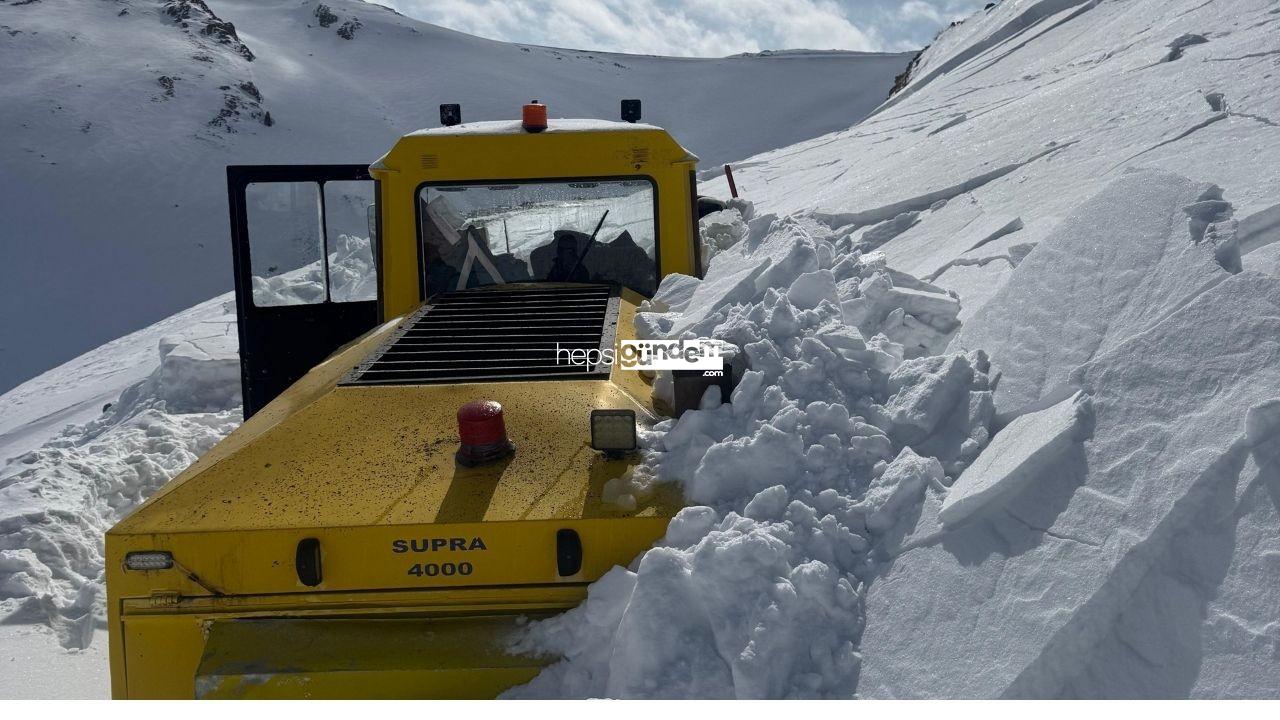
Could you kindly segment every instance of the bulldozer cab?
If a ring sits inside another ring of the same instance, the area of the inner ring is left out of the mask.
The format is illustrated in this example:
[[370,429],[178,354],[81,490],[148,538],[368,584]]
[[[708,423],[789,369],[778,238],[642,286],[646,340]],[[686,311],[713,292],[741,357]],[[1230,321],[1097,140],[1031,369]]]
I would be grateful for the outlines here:
[[650,297],[668,272],[701,275],[697,239],[695,158],[658,128],[630,123],[554,119],[547,128],[531,133],[523,123],[472,123],[409,133],[375,165],[230,166],[227,170],[245,417],[253,415],[335,350],[378,325],[442,293],[502,284],[562,282],[610,284]]
[[510,655],[508,640],[521,622],[569,609],[585,598],[588,584],[650,547],[682,504],[678,489],[662,485],[643,497],[618,497],[610,484],[632,470],[638,430],[663,414],[644,375],[601,359],[617,339],[635,338],[636,311],[668,273],[699,274],[694,157],[661,128],[630,122],[547,120],[455,124],[409,133],[372,165],[238,166],[227,169],[246,421],[106,533],[107,608],[113,696],[122,698],[261,697],[490,697],[532,678],[549,659]]

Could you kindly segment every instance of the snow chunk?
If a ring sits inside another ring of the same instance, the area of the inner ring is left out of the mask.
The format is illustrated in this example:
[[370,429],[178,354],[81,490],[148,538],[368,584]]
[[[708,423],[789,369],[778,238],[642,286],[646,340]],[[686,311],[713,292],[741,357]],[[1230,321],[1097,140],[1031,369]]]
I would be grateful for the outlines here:
[[800,310],[806,310],[816,307],[823,301],[835,303],[838,299],[836,283],[834,276],[830,270],[824,269],[813,272],[802,274],[793,282],[787,292],[787,298],[793,307]]
[[1088,399],[1079,393],[1047,409],[1018,417],[997,435],[991,443],[964,472],[950,489],[943,503],[939,516],[941,522],[950,527],[959,525],[977,514],[988,510],[1031,484],[1053,464],[1072,443],[1081,441],[1088,432],[1090,407]]
[[942,466],[936,459],[920,457],[909,448],[904,448],[882,474],[871,483],[860,506],[867,513],[866,528],[875,533],[884,533],[896,524],[898,517],[921,502],[926,488],[931,484],[940,485],[944,475]]
[[1238,244],[1242,254],[1249,254],[1259,249],[1280,243],[1280,204],[1275,204],[1259,212],[1249,215],[1240,221],[1238,231]]
[[1221,189],[1162,171],[1128,172],[1075,210],[1013,270],[1003,287],[959,332],[949,349],[985,349],[1002,375],[995,399],[1001,416],[1010,416],[1046,397],[1061,396],[1068,372],[1157,322],[1231,275],[1215,260],[1216,246],[1197,242],[1200,233],[1209,231],[1206,217],[1222,218]]
[[708,501],[740,495],[750,495],[772,485],[779,478],[787,477],[793,469],[801,464],[805,448],[801,438],[766,423],[756,434],[714,445],[708,449],[686,490],[688,496],[695,500]]
[[890,219],[873,226],[864,232],[855,245],[859,249],[865,252],[874,251],[894,238],[910,229],[918,222],[920,211],[910,211],[901,213]]
[[677,273],[671,273],[664,277],[653,297],[642,302],[637,312],[650,313],[682,312],[687,306],[697,288],[701,282],[699,278]]
[[0,550],[0,600],[19,598],[50,596],[56,592],[51,570],[41,562],[34,552],[27,548]]
[[895,436],[907,443],[923,440],[933,431],[964,394],[973,378],[973,369],[964,355],[937,356],[905,361],[889,378],[889,387],[894,394],[886,408]]
[[[1253,452],[1260,457],[1262,464],[1276,463],[1280,465],[1280,397],[1251,407],[1246,414],[1246,435]],[[1274,388],[1273,392],[1280,393],[1280,388]]]
[[229,338],[208,338],[200,340],[181,340],[166,349],[167,342],[162,341],[162,357],[157,379],[156,396],[166,401],[170,412],[200,412],[233,407],[240,402],[240,365],[237,344]]
[[1242,263],[1246,269],[1255,270],[1280,277],[1280,242],[1260,248],[1242,258]]
[[1201,44],[1207,43],[1208,39],[1204,35],[1192,33],[1186,33],[1176,38],[1168,45],[1169,51],[1165,58],[1165,62],[1171,62],[1180,59],[1184,54],[1185,48]]
[[748,228],[743,214],[738,208],[731,207],[709,214],[700,219],[699,226],[703,266],[707,266],[717,254],[734,246],[748,234]]

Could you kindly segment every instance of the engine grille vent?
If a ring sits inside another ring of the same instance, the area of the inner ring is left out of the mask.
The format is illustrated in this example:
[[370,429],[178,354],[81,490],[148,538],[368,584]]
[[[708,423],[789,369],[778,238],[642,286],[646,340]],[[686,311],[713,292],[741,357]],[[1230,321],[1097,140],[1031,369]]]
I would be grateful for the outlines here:
[[391,339],[345,377],[341,385],[397,385],[551,379],[580,379],[608,377],[609,365],[571,365],[563,358],[557,363],[557,343],[560,350],[602,350],[613,346],[618,316],[618,296],[611,287],[603,285],[508,285],[440,294],[404,321]]

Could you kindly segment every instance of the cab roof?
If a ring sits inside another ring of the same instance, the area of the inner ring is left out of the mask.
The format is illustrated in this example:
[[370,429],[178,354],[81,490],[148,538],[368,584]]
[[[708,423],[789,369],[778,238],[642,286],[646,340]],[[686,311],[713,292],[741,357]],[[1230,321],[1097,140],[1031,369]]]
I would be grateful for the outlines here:
[[[520,119],[477,122],[417,130],[403,135],[386,154],[369,167],[375,175],[393,168],[400,169],[416,166],[426,169],[445,168],[445,154],[459,153],[466,158],[465,171],[455,164],[449,174],[465,180],[459,173],[488,178],[526,176],[531,177],[634,172],[650,162],[664,165],[697,163],[698,157],[682,146],[664,129],[655,125],[595,119],[549,119],[547,128],[539,132],[526,131]],[[523,174],[517,171],[522,162],[531,169]],[[493,169],[482,169],[488,159]],[[634,150],[640,154],[634,160],[630,153]],[[554,168],[564,168],[558,172],[548,172]]]
[[[533,134],[524,129],[521,120],[510,120],[488,121],[466,123],[450,126],[420,129],[406,134],[405,137],[474,135],[514,135]],[[566,118],[548,119],[548,127],[536,134],[572,132],[611,132],[666,131],[655,125],[596,119]]]

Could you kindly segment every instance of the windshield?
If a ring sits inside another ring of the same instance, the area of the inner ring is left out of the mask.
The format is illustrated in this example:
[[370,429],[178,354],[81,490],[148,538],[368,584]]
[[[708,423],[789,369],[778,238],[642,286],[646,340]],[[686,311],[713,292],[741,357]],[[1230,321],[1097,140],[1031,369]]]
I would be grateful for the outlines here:
[[615,283],[652,296],[657,284],[654,187],[649,179],[611,179],[605,180],[516,182],[505,184],[428,185],[419,190],[419,213],[428,295],[496,283],[540,281]]

